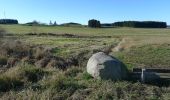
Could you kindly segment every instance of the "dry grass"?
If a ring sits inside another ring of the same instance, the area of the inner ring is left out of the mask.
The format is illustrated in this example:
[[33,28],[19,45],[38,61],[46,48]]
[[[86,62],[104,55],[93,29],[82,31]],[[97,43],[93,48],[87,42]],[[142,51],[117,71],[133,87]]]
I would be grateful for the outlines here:
[[[126,65],[129,68],[135,67],[142,64],[147,66],[154,65],[159,65],[164,67],[169,65],[169,56],[169,41],[169,29],[130,29],[126,28],[112,29],[100,29],[76,28],[56,27],[37,27],[37,31],[51,32],[55,34],[62,33],[60,34],[70,33],[74,33],[81,36],[87,36],[85,37],[71,37],[46,35],[33,36],[23,35],[6,36],[6,37],[2,39],[12,40],[13,42],[8,42],[1,46],[0,51],[1,52],[0,59],[0,64],[3,65],[7,63],[12,62],[16,60],[18,61],[15,65],[6,69],[0,73],[0,99],[5,100],[17,99],[50,100],[66,100],[64,99],[73,100],[79,99],[84,100],[129,100],[169,100],[170,90],[169,86],[165,87],[161,87],[150,85],[125,81],[116,82],[108,80],[107,81],[97,80],[93,79],[86,71],[86,63],[89,57],[94,53],[100,51],[106,51],[122,60]],[[12,26],[8,25],[4,28],[9,29],[7,33],[13,32],[13,34],[17,33],[17,32],[22,34],[31,32],[31,27],[25,26]],[[122,51],[120,52],[110,52],[110,49],[114,48],[117,43]],[[13,41],[14,37],[21,41]],[[123,39],[123,42],[119,43],[121,40]],[[106,37],[100,37],[102,36],[108,36]],[[37,62],[39,64],[35,66]],[[2,68],[0,65],[0,70]],[[163,32],[163,35],[160,33]]]
[[[169,87],[163,88],[165,87],[160,87],[148,85],[146,85],[138,83],[133,83],[124,81],[118,82],[110,81],[95,80],[89,76],[86,72],[84,68],[78,68],[73,66],[65,71],[63,71],[56,69],[41,69],[37,68],[34,66],[26,65],[18,66],[14,68],[12,68],[3,74],[4,78],[5,79],[0,78],[1,80],[0,84],[2,87],[2,81],[5,87],[7,87],[9,83],[8,82],[10,77],[10,83],[13,83],[12,87],[8,87],[9,91],[3,92],[5,93],[0,92],[0,98],[3,99],[39,99],[43,100],[50,99],[70,99],[68,100],[77,99],[87,100],[91,99],[95,100],[104,99],[106,100],[111,99],[121,100],[122,99],[132,100],[141,99],[147,100],[154,99],[158,100],[161,99],[165,100],[169,97],[169,93],[170,89]],[[38,81],[33,81],[34,77],[38,77]],[[30,81],[29,75],[32,77]],[[22,82],[22,84],[18,84],[18,82]]]
[[0,66],[8,67],[13,67],[17,64],[21,62],[28,63],[35,65],[38,67],[49,67],[49,66],[58,68],[63,69],[64,69],[68,66],[72,66],[70,65],[75,64],[73,60],[71,59],[68,61],[67,61],[61,57],[54,56],[52,53],[52,50],[50,48],[48,49],[41,46],[34,46],[28,45],[25,43],[20,42],[22,41],[14,41],[12,42],[8,41],[4,43],[0,46]]
[[4,92],[5,91],[9,91],[13,89],[16,89],[17,90],[22,88],[27,85],[29,85],[29,83],[33,83],[38,81],[38,80],[42,79],[45,74],[46,74],[48,73],[43,70],[44,69],[37,68],[34,66],[27,64],[20,64],[15,67],[9,69],[3,73],[1,73],[0,80],[0,91]]
[[5,33],[5,28],[4,30],[1,26],[0,28],[0,38],[2,38],[3,37]]
[[115,48],[112,49],[113,52],[117,52],[122,51],[124,50],[129,51],[131,47],[139,46],[148,45],[156,45],[154,44],[158,45],[169,44],[170,42],[170,37],[168,36],[125,36],[127,37],[122,37],[122,39]]

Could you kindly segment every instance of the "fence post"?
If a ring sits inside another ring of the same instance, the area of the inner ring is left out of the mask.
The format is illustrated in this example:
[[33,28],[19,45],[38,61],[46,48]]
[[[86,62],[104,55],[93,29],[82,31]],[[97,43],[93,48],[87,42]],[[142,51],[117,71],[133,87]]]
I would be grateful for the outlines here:
[[144,83],[145,83],[145,73],[146,69],[144,68],[142,68],[141,78],[141,82]]

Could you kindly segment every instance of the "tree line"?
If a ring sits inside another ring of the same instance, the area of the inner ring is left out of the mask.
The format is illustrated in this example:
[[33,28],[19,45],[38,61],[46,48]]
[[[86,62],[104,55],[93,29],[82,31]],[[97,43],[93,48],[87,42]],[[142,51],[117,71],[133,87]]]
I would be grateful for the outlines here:
[[18,24],[18,20],[12,19],[0,19],[0,24]]
[[88,23],[88,27],[94,28],[107,27],[126,27],[141,28],[167,28],[167,23],[165,22],[151,21],[124,21],[112,23],[107,23],[101,24],[100,21],[93,19],[91,20],[89,20]]
[[[141,28],[167,28],[167,24],[166,22],[150,21],[123,21],[111,23],[107,23],[101,24],[99,20],[93,19],[92,19],[88,21],[88,27],[94,28],[109,27],[126,27]],[[18,24],[18,20],[14,19],[0,19],[0,24]],[[44,25],[46,24],[35,21],[32,21],[34,22],[25,23],[28,25]],[[51,20],[49,25],[53,25],[56,26],[57,24],[55,20],[54,24],[52,24]]]
[[120,22],[116,22],[112,24],[113,26],[118,27],[127,27],[142,28],[166,28],[167,27],[167,23],[165,22],[150,21],[124,21]]

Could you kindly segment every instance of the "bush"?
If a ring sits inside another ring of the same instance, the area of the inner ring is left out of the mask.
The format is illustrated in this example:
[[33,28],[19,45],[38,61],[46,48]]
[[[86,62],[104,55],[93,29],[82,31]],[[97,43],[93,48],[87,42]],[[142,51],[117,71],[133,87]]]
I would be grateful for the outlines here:
[[21,81],[13,79],[11,79],[7,77],[2,77],[4,78],[0,78],[0,91],[5,92],[5,91],[9,91],[10,89],[14,89],[22,85],[23,83]]
[[22,75],[25,75],[22,77],[26,79],[26,81],[32,82],[36,82],[41,79],[42,79],[45,74],[48,74],[46,72],[39,68],[34,67],[36,66],[29,65],[27,65],[21,68],[22,72]]
[[30,82],[33,83],[38,81],[43,78],[44,75],[48,73],[42,69],[38,68],[34,67],[36,66],[25,64],[21,64],[15,67],[11,68],[5,72],[1,74],[0,75],[0,91],[4,92],[8,91],[12,89],[18,89],[24,85],[26,85]]
[[17,89],[19,87],[23,86],[23,82],[20,80],[16,78],[2,75],[1,77],[0,75],[0,92],[5,92],[10,90],[11,89]]

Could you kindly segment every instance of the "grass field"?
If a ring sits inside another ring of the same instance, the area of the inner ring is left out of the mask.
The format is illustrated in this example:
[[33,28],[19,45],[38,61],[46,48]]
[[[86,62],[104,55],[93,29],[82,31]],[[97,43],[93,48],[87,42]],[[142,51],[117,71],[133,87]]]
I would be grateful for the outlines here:
[[150,35],[169,35],[170,33],[169,34],[170,29],[154,29],[134,28],[96,28],[98,29],[83,27],[70,27],[54,26],[31,26],[15,25],[0,25],[0,27],[4,28],[7,32],[8,33],[21,34],[33,32],[40,33],[66,33],[82,35],[101,35],[108,36],[119,35]]
[[[1,39],[0,60],[0,65],[7,64],[5,63],[12,60],[10,59],[15,59],[19,62],[13,66],[6,69],[2,66],[0,66],[0,97],[2,100],[7,99],[36,99],[47,100],[45,99],[63,100],[67,99],[72,100],[82,99],[91,100],[115,100],[119,99],[128,100],[168,100],[170,97],[170,86],[158,86],[146,84],[142,84],[138,82],[134,83],[135,82],[123,81],[115,82],[110,80],[106,81],[96,80],[90,77],[86,72],[86,64],[89,57],[94,53],[100,51],[105,51],[123,61],[129,70],[135,67],[149,67],[170,68],[170,29],[157,29],[123,28],[105,28],[95,29],[84,27],[77,27],[45,26],[37,26],[7,25],[0,25],[0,27],[6,30],[6,35]],[[61,60],[66,62],[71,60],[78,63],[68,66],[63,70],[58,67],[49,67],[49,66],[57,63],[62,64]],[[41,60],[41,63],[50,62],[44,67],[37,67],[37,65]],[[26,52],[32,51],[29,57],[21,55],[21,53]],[[54,57],[51,61],[46,60],[48,55],[52,55]],[[39,35],[42,33],[54,33],[52,34]],[[13,49],[13,53],[8,54],[7,50],[12,51]],[[117,46],[121,50],[114,51]],[[56,63],[53,59],[59,59]],[[29,33],[36,33],[33,35],[27,34]],[[29,62],[35,62],[33,63],[27,63]],[[70,36],[66,36],[69,34]]]

